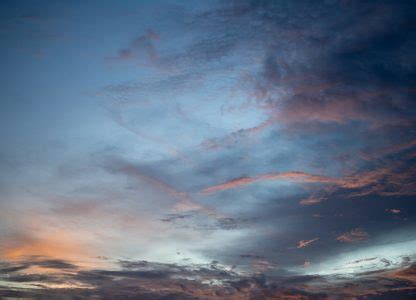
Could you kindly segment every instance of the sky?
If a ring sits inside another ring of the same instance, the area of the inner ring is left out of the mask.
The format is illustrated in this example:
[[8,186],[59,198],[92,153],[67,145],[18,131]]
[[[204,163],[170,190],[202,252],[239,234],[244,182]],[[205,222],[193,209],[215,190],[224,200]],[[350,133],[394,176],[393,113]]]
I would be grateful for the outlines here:
[[3,0],[0,9],[0,297],[48,299],[410,299],[416,297],[416,59],[416,2],[396,0],[198,1],[155,0],[143,1],[15,1]]

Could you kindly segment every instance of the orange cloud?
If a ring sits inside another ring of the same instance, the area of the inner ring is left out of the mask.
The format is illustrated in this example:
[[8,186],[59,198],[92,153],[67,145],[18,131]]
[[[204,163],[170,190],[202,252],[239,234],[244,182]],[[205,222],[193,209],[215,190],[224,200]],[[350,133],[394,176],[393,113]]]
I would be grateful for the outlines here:
[[53,231],[42,234],[40,237],[31,237],[23,235],[13,236],[9,236],[2,240],[0,244],[1,245],[0,258],[4,260],[20,260],[29,257],[43,257],[73,261],[77,262],[90,260],[94,256],[94,252],[91,248],[81,244],[75,237],[74,235],[79,236],[79,233],[77,233],[55,228]]
[[[14,225],[13,230],[8,232],[0,237],[0,260],[13,261],[17,261],[39,259],[55,259],[69,261],[80,266],[95,266],[100,263],[94,258],[104,253],[100,250],[96,238],[98,234],[79,225],[77,221],[69,221],[63,218],[56,219],[33,211],[26,211],[25,218],[19,218],[20,222],[18,225]],[[11,218],[15,218],[21,214],[17,212],[9,212]],[[6,229],[8,222],[6,218]]]

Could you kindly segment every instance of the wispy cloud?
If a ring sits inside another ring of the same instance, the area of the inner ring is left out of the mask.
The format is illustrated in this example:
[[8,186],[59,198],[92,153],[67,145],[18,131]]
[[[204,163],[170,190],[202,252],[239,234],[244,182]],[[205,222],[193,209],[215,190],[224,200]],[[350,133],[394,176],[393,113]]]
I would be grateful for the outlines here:
[[320,239],[318,238],[313,238],[315,239],[307,240],[302,240],[298,242],[298,244],[297,248],[303,248]]
[[112,172],[122,173],[137,180],[145,182],[151,186],[167,195],[176,200],[176,202],[173,206],[173,210],[180,212],[199,211],[205,213],[210,216],[220,216],[220,214],[217,214],[214,209],[208,207],[201,204],[197,202],[186,192],[180,191],[171,186],[167,183],[159,179],[152,176],[141,170],[139,166],[126,162],[117,160],[113,160],[106,168]]
[[355,228],[350,231],[343,234],[337,237],[336,240],[346,243],[352,243],[364,240],[368,238],[369,236],[367,232],[360,228]]
[[125,48],[119,50],[118,54],[114,57],[109,59],[116,60],[134,60],[151,61],[155,61],[158,57],[157,51],[154,42],[160,39],[159,35],[153,30],[149,29],[146,34],[139,36],[131,41],[129,45]]

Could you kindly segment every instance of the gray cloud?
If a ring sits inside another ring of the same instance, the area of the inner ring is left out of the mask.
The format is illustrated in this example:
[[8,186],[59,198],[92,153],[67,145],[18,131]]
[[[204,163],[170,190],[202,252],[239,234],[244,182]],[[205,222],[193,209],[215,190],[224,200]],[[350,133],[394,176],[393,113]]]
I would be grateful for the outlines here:
[[[19,270],[12,272],[8,280],[14,282],[33,282],[35,287],[37,282],[42,281],[42,289],[30,288],[18,288],[11,290],[0,287],[0,295],[6,297],[16,296],[21,297],[55,297],[60,300],[69,297],[85,298],[96,296],[105,299],[110,298],[115,299],[129,297],[139,297],[143,299],[193,299],[197,298],[220,299],[232,299],[238,297],[259,298],[266,299],[276,297],[284,298],[297,297],[312,299],[324,299],[328,297],[379,297],[385,295],[413,295],[416,291],[414,283],[414,266],[410,264],[399,270],[381,270],[376,273],[360,273],[349,279],[345,278],[326,276],[309,276],[287,275],[283,276],[243,275],[224,269],[215,263],[205,266],[184,266],[172,264],[165,264],[142,261],[119,261],[120,270],[103,270],[79,271],[69,274],[33,275],[12,275]],[[88,285],[91,288],[61,289],[47,288],[48,284],[67,282],[70,281]]]

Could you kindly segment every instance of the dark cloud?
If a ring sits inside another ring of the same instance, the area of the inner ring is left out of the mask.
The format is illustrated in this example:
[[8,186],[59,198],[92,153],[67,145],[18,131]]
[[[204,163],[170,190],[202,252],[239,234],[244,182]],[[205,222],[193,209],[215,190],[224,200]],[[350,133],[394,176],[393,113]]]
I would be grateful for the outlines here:
[[[409,265],[399,270],[382,270],[377,273],[358,274],[351,278],[345,278],[326,276],[308,276],[288,275],[284,276],[242,275],[223,268],[215,263],[205,266],[199,265],[189,266],[155,263],[143,261],[120,261],[121,270],[101,270],[79,271],[68,274],[61,274],[39,275],[35,274],[13,275],[19,271],[13,272],[7,280],[18,283],[27,283],[32,282],[33,286],[39,286],[43,288],[22,288],[10,289],[0,288],[0,295],[6,297],[34,297],[42,299],[48,297],[55,297],[60,300],[69,297],[76,297],[81,299],[91,297],[98,297],[104,299],[138,298],[145,299],[196,299],[233,299],[237,298],[262,299],[273,299],[277,297],[281,299],[325,299],[329,297],[366,297],[370,298],[383,297],[389,295],[412,295],[416,292],[414,266]],[[70,288],[54,289],[47,285],[66,282],[85,284],[88,288]]]
[[161,221],[166,222],[174,222],[174,221],[183,219],[191,217],[191,215],[181,214],[168,214],[165,218],[161,219]]
[[0,272],[4,274],[11,273],[24,270],[34,266],[37,267],[52,269],[67,270],[77,269],[77,266],[69,262],[63,260],[55,259],[47,259],[43,257],[36,256],[32,256],[30,259],[20,263],[11,263],[3,262],[0,266]]

